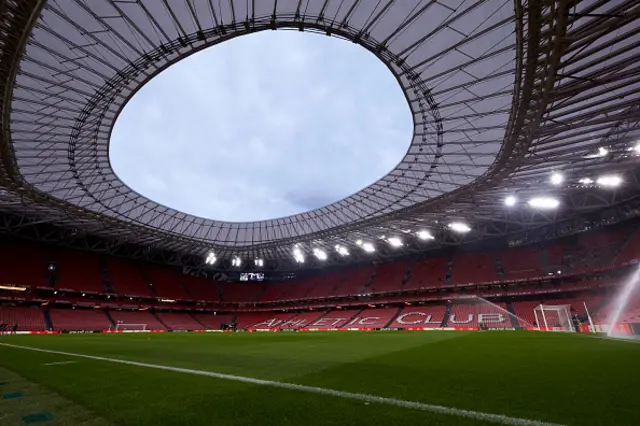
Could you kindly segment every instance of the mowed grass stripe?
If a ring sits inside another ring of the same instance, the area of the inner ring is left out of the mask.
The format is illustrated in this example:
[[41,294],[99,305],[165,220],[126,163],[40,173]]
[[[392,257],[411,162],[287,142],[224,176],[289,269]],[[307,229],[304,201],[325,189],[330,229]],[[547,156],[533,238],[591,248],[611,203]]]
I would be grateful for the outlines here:
[[213,372],[131,361],[113,358],[58,351],[18,345],[0,343],[0,345],[12,348],[88,359],[162,370],[209,377],[271,387],[355,400],[371,403],[376,403],[440,414],[456,416],[506,425],[521,426],[561,426],[560,424],[503,415],[467,410],[444,406],[377,396],[295,384]]

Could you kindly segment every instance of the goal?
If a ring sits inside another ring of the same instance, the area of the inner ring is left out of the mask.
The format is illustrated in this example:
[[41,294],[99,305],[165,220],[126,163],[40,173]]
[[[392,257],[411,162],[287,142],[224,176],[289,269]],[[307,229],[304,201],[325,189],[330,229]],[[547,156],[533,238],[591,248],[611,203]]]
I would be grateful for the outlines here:
[[119,322],[116,325],[115,330],[120,330],[139,331],[143,331],[147,330],[147,324],[127,324]]
[[571,314],[571,305],[542,305],[542,304],[535,307],[534,312],[535,319],[539,330],[554,331],[575,331]]

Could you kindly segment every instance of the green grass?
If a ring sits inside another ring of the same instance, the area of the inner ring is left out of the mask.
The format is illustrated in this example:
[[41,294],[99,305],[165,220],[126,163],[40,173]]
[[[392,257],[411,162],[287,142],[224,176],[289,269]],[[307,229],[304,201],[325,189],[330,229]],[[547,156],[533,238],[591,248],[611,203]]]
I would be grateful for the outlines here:
[[[587,336],[552,333],[500,332],[379,332],[171,334],[12,336],[0,340],[5,343],[251,377],[354,392],[572,425],[638,425],[640,421],[637,393],[640,388],[640,344],[598,339]],[[468,425],[490,424],[468,419],[379,404],[212,378],[0,346],[0,365],[28,380],[39,384],[116,425],[324,425],[333,424],[374,425],[417,424]],[[43,364],[74,359],[74,364],[48,366]]]

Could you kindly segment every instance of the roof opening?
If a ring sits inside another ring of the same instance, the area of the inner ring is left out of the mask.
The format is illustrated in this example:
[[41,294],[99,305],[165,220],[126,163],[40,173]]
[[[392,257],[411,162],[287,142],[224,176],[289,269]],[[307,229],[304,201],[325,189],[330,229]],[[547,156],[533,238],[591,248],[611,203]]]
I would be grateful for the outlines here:
[[387,67],[370,52],[350,42],[317,34],[292,31],[270,31],[239,37],[190,56],[162,72],[143,87],[127,104],[116,122],[110,143],[110,159],[113,169],[124,182],[140,194],[176,210],[210,219],[238,222],[272,219],[312,210],[339,200],[373,183],[387,173],[403,158],[411,141],[413,126],[411,114],[401,88]]

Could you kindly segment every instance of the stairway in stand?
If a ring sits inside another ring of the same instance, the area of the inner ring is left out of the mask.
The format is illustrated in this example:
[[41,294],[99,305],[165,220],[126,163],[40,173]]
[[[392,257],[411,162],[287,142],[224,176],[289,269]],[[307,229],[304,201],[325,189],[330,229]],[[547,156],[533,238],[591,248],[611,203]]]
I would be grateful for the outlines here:
[[389,327],[395,320],[400,314],[402,312],[403,308],[401,305],[400,307],[398,307],[396,314],[393,315],[390,320],[384,327],[385,328],[389,328]]
[[151,312],[151,313],[156,319],[166,330],[170,330],[170,329],[158,316],[155,312]]
[[191,318],[199,324],[201,325],[203,330],[207,330],[208,328],[200,321],[193,315],[192,314],[188,314]]
[[116,326],[116,322],[114,320],[111,316],[109,312],[110,311],[104,310],[105,314],[114,328],[114,330]]
[[447,327],[448,321],[450,317],[451,313],[451,305],[449,304],[447,304],[445,313],[441,324],[441,328]]
[[51,319],[50,314],[47,309],[43,309],[43,313],[46,326],[47,331],[48,330],[52,330],[54,329],[53,324]]

